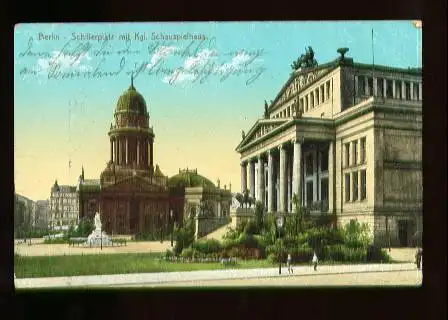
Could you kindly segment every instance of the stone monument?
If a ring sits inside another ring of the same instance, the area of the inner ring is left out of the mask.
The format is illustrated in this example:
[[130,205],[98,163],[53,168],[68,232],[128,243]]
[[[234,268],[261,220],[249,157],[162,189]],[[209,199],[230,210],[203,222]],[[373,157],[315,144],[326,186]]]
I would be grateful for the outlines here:
[[102,225],[99,212],[97,212],[94,218],[94,222],[95,228],[89,236],[88,235],[87,242],[84,244],[87,246],[112,246],[113,244],[111,240],[107,234],[103,231],[102,230]]

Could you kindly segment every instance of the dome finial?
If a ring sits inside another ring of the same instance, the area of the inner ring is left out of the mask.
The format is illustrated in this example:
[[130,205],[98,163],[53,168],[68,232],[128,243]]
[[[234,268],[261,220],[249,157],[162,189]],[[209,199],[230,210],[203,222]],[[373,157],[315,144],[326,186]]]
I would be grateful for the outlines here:
[[133,72],[132,70],[131,77],[131,87],[133,88],[134,87],[133,84]]

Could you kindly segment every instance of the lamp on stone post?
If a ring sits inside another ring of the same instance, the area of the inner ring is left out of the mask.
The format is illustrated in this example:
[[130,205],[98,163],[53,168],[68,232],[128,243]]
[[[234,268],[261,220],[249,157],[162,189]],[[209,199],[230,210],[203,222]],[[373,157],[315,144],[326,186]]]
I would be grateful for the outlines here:
[[281,231],[283,227],[284,222],[284,218],[283,216],[279,216],[277,219],[278,235],[279,233],[278,237],[280,245],[279,252],[279,274],[281,274],[282,256],[282,250],[281,235]]
[[171,247],[173,247],[173,241],[174,225],[174,221],[173,210],[170,210],[170,216],[171,232]]

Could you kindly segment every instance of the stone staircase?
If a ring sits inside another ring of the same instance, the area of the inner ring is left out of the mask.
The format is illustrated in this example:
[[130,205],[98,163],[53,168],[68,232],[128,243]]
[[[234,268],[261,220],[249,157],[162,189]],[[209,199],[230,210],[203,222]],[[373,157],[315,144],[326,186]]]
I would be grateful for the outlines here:
[[221,241],[223,237],[227,232],[227,229],[231,226],[231,222],[229,222],[229,223],[208,234],[201,239],[215,239]]

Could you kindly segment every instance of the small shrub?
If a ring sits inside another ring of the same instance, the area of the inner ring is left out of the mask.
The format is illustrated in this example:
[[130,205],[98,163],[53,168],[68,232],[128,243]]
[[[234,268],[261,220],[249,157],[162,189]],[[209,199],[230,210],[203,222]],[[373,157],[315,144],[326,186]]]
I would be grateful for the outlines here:
[[291,258],[293,263],[298,263],[307,262],[311,261],[313,254],[313,249],[307,246],[300,246],[302,247],[298,247],[291,249],[290,254],[291,254]]
[[43,243],[46,244],[68,244],[70,240],[65,237],[62,238],[56,238],[44,239]]
[[192,243],[192,248],[199,252],[206,254],[216,253],[220,251],[222,248],[221,244],[218,240],[212,239],[205,239]]
[[344,245],[332,245],[324,247],[323,253],[320,257],[321,260],[335,261],[344,262],[356,263],[363,262],[367,261],[367,248],[356,248],[348,247]]
[[190,247],[191,248],[187,248],[182,251],[181,256],[181,257],[190,259],[194,257],[195,255],[195,251],[194,249]]
[[113,244],[114,243],[118,243],[122,244],[123,243],[127,243],[128,240],[124,238],[116,238],[112,239]]
[[192,243],[193,245],[194,239],[194,222],[192,219],[188,219],[185,223],[183,227],[180,227],[176,228],[175,232],[176,244],[175,242],[174,253],[177,255],[181,254],[181,253],[184,249],[190,247]]
[[226,234],[224,234],[223,239],[226,240],[234,240],[238,238],[240,233],[236,230],[228,226]]
[[240,246],[235,246],[229,249],[228,248],[227,254],[228,256],[245,260],[250,259],[258,259],[262,258],[261,251],[257,248],[249,248],[242,246],[244,245],[238,245]]
[[278,258],[276,254],[272,253],[270,254],[269,254],[268,258],[267,258],[270,263],[274,263],[278,262]]
[[386,250],[374,245],[370,245],[367,249],[367,261],[372,262],[389,262],[392,260],[391,259]]
[[174,252],[172,250],[168,249],[167,249],[164,254],[165,258],[172,258],[174,256]]
[[257,227],[257,222],[252,220],[249,220],[244,226],[243,233],[250,235],[258,234],[259,230],[258,225]]
[[369,234],[369,226],[365,223],[361,224],[357,221],[351,221],[343,228],[342,232],[345,244],[350,247],[355,248],[366,247],[371,244],[372,240]]

